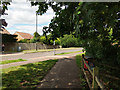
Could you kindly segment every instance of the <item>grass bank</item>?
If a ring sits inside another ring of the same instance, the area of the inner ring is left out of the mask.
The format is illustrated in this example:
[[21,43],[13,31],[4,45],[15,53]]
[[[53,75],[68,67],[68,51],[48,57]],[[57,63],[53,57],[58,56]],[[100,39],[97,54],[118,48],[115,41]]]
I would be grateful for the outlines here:
[[0,64],[6,64],[16,62],[26,61],[28,60],[18,59],[16,60],[10,60],[0,61]]
[[76,55],[76,61],[77,65],[80,69],[78,70],[80,70],[80,74],[79,74],[81,86],[84,90],[85,89],[87,88],[88,89],[89,88],[86,80],[83,72],[81,68],[82,68],[81,59],[82,61],[82,54],[78,54],[80,55]]
[[82,52],[82,50],[78,51],[70,52],[65,52],[57,54],[54,55],[61,55],[74,53]]
[[41,83],[40,82],[48,72],[55,64],[58,60],[57,59],[55,60],[41,61],[42,62],[32,63],[28,64],[14,67],[12,67],[5,69],[2,70],[2,83],[3,89],[8,88],[36,88],[37,85]]

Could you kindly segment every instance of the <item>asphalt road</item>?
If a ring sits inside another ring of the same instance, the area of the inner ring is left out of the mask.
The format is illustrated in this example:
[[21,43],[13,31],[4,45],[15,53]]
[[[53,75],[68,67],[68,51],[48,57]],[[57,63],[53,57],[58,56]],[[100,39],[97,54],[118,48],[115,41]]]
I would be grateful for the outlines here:
[[[13,60],[18,59],[22,58],[20,59],[33,60],[34,58],[38,58],[48,56],[54,56],[54,51],[50,51],[48,52],[44,52],[30,53],[24,54],[22,53],[14,55],[10,54],[12,55],[4,56],[2,56],[2,60]],[[82,48],[78,48],[76,49],[75,47],[75,49],[61,50],[59,50],[55,51],[55,54],[66,52],[71,52],[78,51],[82,50]]]

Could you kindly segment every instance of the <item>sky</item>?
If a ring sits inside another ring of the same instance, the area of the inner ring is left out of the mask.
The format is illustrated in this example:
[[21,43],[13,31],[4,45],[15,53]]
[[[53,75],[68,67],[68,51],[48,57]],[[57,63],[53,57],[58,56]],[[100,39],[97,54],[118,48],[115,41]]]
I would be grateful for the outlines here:
[[[8,5],[8,10],[5,12],[9,14],[7,15],[3,15],[2,18],[4,18],[8,24],[8,26],[4,28],[6,28],[6,30],[7,30],[12,34],[14,34],[16,31],[21,32],[29,33],[33,35],[33,34],[36,30],[36,11],[38,8],[38,6],[31,6],[30,2],[27,0],[12,0],[11,5]],[[44,26],[48,26],[51,20],[55,15],[55,14],[51,8],[49,8],[47,12],[48,13],[43,14],[42,16],[38,15],[38,32],[41,36],[42,34],[42,29]]]

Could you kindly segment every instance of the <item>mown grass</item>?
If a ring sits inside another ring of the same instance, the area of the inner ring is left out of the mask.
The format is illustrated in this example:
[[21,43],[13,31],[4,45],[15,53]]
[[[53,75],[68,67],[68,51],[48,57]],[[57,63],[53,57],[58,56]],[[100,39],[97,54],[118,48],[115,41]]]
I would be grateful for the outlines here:
[[[38,49],[40,50],[35,51],[37,50],[24,50],[23,53],[31,53],[42,52],[53,51],[54,49]],[[73,49],[77,49],[81,47],[72,47],[70,48],[59,48],[55,49],[56,50],[66,50]]]
[[2,87],[3,89],[16,88],[36,88],[37,85],[41,83],[40,82],[48,72],[54,65],[58,60],[57,59],[55,60],[41,61],[42,62],[32,63],[28,64],[14,67],[12,67],[5,69],[2,70]]
[[10,60],[0,61],[0,64],[6,64],[10,63],[23,61],[27,61],[28,60],[18,59],[16,60]]
[[81,51],[77,51],[71,52],[66,52],[55,54],[56,55],[61,55],[74,53],[82,52],[82,49]]
[[80,69],[79,68],[80,74],[79,73],[80,81],[81,84],[80,84],[83,89],[88,89],[89,88],[86,80],[84,74],[82,70],[82,63],[81,62],[82,58],[82,54],[78,54],[80,55],[76,55],[76,61],[77,65]]

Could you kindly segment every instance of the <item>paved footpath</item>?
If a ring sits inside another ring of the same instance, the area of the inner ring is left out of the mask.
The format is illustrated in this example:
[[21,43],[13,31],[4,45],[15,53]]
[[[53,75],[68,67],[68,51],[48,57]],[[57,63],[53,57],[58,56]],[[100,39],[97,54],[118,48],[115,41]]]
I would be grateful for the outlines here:
[[41,82],[40,86],[39,84],[38,87],[39,88],[81,88],[80,84],[79,73],[79,68],[77,67],[75,57],[70,57],[68,58],[60,59],[50,71]]

